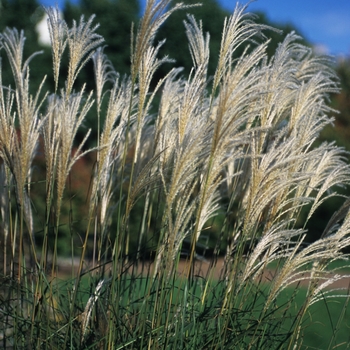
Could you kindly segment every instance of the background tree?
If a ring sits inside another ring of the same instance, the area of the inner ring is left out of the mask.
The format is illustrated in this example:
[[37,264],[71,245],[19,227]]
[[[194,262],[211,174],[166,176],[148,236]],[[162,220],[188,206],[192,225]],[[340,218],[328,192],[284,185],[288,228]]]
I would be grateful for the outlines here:
[[[186,11],[177,11],[169,18],[158,32],[157,39],[162,40],[166,37],[166,41],[160,53],[164,55],[168,55],[176,61],[175,65],[179,67],[184,67],[184,73],[189,75],[192,65],[191,56],[187,45],[182,45],[187,39],[183,22],[187,17],[188,13],[193,14],[197,20],[202,20],[203,26],[203,32],[210,32],[210,58],[208,71],[210,76],[214,74],[217,64],[224,19],[230,15],[230,12],[222,7],[217,0],[205,0],[204,6],[200,6],[191,8]],[[293,31],[300,35],[299,29],[289,23],[274,23],[268,20],[264,13],[258,12],[257,14],[256,23],[281,29],[281,33],[269,30],[268,36],[271,40],[267,50],[269,57],[274,54],[279,43],[282,42],[286,35]],[[174,2],[182,2],[189,5],[197,4],[198,0],[177,0]],[[162,66],[159,73],[163,75],[168,71],[170,64]],[[236,57],[240,57],[245,47],[239,47],[236,51]],[[301,44],[308,44],[306,40],[302,39]]]
[[340,93],[331,96],[332,102],[332,106],[340,112],[335,115],[335,121],[334,128],[329,127],[324,131],[323,138],[337,139],[337,143],[341,145],[350,151],[350,57],[339,59],[336,63],[336,72],[339,78],[339,82],[341,90]]
[[[63,11],[63,16],[68,25],[72,24],[73,20],[78,21],[83,14],[86,20],[95,14],[94,23],[99,24],[97,31],[105,40],[105,47],[104,52],[108,57],[117,72],[122,76],[130,73],[130,57],[131,27],[133,22],[136,27],[140,14],[139,0],[81,0],[75,4],[70,1],[66,1]],[[95,85],[94,74],[92,61],[89,61],[79,75],[74,86],[78,89],[85,83],[87,91],[95,90]],[[92,136],[88,145],[95,144],[97,139],[96,118],[95,109],[90,111],[86,120],[85,127],[92,129]],[[68,63],[67,53],[62,62],[62,78],[66,75]],[[84,138],[84,131],[80,136]],[[107,107],[103,104],[102,109]]]
[[[93,14],[97,15],[94,22],[100,24],[97,32],[105,38],[105,52],[115,68],[121,75],[129,74],[130,60],[130,45],[131,23],[137,26],[140,15],[140,4],[138,0],[81,0],[75,4],[67,0],[63,9],[63,17],[70,26],[73,20],[78,21],[82,13],[87,20]],[[166,74],[172,66],[184,67],[183,74],[188,75],[192,66],[192,62],[188,46],[182,44],[187,41],[183,22],[187,17],[187,13],[193,14],[197,19],[203,21],[203,32],[210,32],[210,48],[209,75],[213,75],[217,62],[224,18],[230,14],[228,10],[223,9],[217,0],[204,0],[204,6],[194,7],[184,11],[176,11],[165,23],[161,28],[157,36],[157,41],[167,39],[161,50],[160,56],[167,55],[177,62],[162,66],[156,74],[156,79]],[[41,46],[38,42],[38,34],[35,28],[38,23],[42,19],[43,11],[38,0],[0,0],[0,32],[6,27],[23,29],[26,39],[24,50],[24,59],[28,58],[34,51],[42,50],[43,54],[36,56],[30,65],[31,77],[30,82],[31,88],[34,94],[44,75],[48,75],[46,83],[50,91],[54,90],[52,74],[52,62],[50,48]],[[336,69],[339,77],[342,90],[340,94],[332,96],[332,106],[341,112],[335,116],[335,128],[326,127],[321,136],[320,141],[329,141],[336,140],[338,144],[350,149],[350,58],[336,62]],[[278,45],[291,30],[301,34],[291,23],[272,23],[264,13],[257,13],[257,22],[266,25],[281,29],[282,33],[268,31],[268,36],[271,40],[268,47],[268,57],[272,56]],[[83,82],[87,83],[86,91],[95,90],[92,62],[88,62],[78,77],[75,88],[79,90]],[[313,232],[310,237],[319,235],[324,222],[323,217],[329,216],[334,209],[327,204],[319,210],[321,214],[312,222]],[[97,133],[95,126],[96,115],[93,109],[89,115],[82,131],[83,136],[87,128],[92,128],[94,137],[90,144],[96,142]],[[6,57],[2,63],[4,67],[3,72],[3,85],[13,84],[12,73]],[[62,61],[61,70],[61,76],[65,77],[67,72],[68,52],[66,51]],[[185,4],[192,5],[198,2],[197,0],[182,0]],[[237,58],[244,48],[240,47],[237,51]],[[305,44],[305,40],[300,41]]]
[[[96,16],[95,22],[100,25],[97,31],[105,40],[106,46],[104,51],[118,73],[122,74],[128,74],[130,70],[130,43],[131,25],[133,22],[136,27],[140,14],[139,0],[81,0],[76,4],[66,1],[63,13],[64,18],[67,23],[71,24],[73,20],[78,20],[82,14],[87,18],[93,15]],[[92,63],[90,62],[85,70],[81,73],[80,81],[91,81],[90,88],[94,88],[93,81],[93,74]]]
[[[205,0],[205,6],[199,6],[191,8],[185,11],[176,11],[164,24],[159,31],[157,37],[158,40],[162,40],[166,37],[166,41],[161,50],[160,54],[167,55],[176,60],[176,66],[183,67],[185,74],[189,74],[192,65],[192,61],[188,46],[182,44],[187,42],[187,39],[183,22],[187,17],[188,13],[193,14],[197,20],[202,20],[203,26],[203,32],[210,32],[210,50],[211,54],[209,64],[209,75],[213,75],[216,67],[217,59],[215,56],[219,51],[222,31],[222,27],[225,17],[229,16],[229,12],[223,9],[216,0]],[[194,0],[177,1],[174,2],[182,2],[189,5],[193,5],[198,3],[198,1]],[[161,72],[164,74],[169,68],[169,64],[168,64],[161,68]]]
[[[31,76],[30,85],[32,92],[36,91],[45,74],[51,75],[51,54],[49,49],[39,45],[38,40],[38,34],[36,30],[36,26],[41,20],[43,16],[43,11],[38,0],[0,0],[0,32],[3,32],[6,27],[13,28],[17,28],[19,32],[23,29],[26,39],[23,51],[23,56],[25,61],[34,51],[42,51],[42,54],[38,55],[34,58],[30,67]],[[3,84],[7,85],[11,84],[13,87],[13,81],[10,66],[6,56],[0,53],[3,58],[4,56],[3,63],[4,67],[3,72]]]

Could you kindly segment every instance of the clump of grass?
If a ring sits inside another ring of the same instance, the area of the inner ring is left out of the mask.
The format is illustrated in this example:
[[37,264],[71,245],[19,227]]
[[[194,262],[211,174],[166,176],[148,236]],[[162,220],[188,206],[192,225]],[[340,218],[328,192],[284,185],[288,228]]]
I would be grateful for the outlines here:
[[[318,301],[331,296],[329,285],[348,276],[330,273],[329,267],[335,260],[348,258],[344,250],[350,246],[350,228],[349,199],[333,216],[319,239],[309,245],[305,241],[307,223],[324,201],[337,195],[336,188],[349,185],[350,169],[345,151],[332,143],[314,144],[320,132],[331,121],[327,95],[338,91],[337,80],[328,58],[313,55],[310,49],[299,44],[295,33],[288,34],[271,59],[266,55],[269,28],[257,24],[240,4],[225,22],[217,69],[213,79],[207,75],[210,37],[190,14],[184,24],[194,65],[188,78],[181,76],[181,69],[175,68],[153,85],[154,74],[169,58],[157,58],[162,43],[154,44],[156,31],[172,12],[188,8],[181,3],[169,8],[171,0],[147,1],[145,13],[132,40],[131,77],[120,78],[103,52],[102,42],[92,18],[73,23],[71,28],[61,19],[57,8],[46,9],[52,46],[55,92],[30,94],[30,63],[35,54],[23,62],[24,34],[9,28],[0,36],[0,46],[9,59],[14,79],[14,87],[0,85],[0,155],[2,159],[0,201],[2,225],[3,258],[0,306],[0,338],[3,347],[32,348],[185,349],[272,348],[301,346],[309,308]],[[69,176],[76,161],[93,150],[97,154],[91,177],[85,232],[79,232],[80,246],[77,265],[73,222],[62,218],[62,206],[71,206],[74,199],[65,196]],[[42,138],[46,163],[44,221],[37,218],[31,203],[31,175],[37,148]],[[196,250],[208,227],[221,217],[220,236],[204,272],[198,272],[199,257]],[[58,251],[62,224],[71,230],[71,255],[70,278],[59,280],[62,264]],[[95,108],[98,143],[95,149],[85,149],[91,131],[77,144],[76,136],[87,114]],[[96,91],[74,90],[76,77],[86,62],[93,59],[96,82]],[[293,299],[281,304],[279,296],[291,286],[307,282],[304,301],[295,313]],[[69,52],[69,68],[63,87],[59,80],[61,58],[67,48]],[[151,249],[150,261],[141,260],[145,241]],[[264,276],[269,264],[277,266],[271,273],[267,284]],[[180,272],[180,259],[188,244],[184,270]],[[242,56],[234,58],[238,46],[247,47]],[[224,255],[223,266],[218,274],[217,258]],[[154,97],[160,94],[160,102],[155,114]],[[39,245],[35,240],[40,234],[44,236]],[[92,237],[93,245],[91,253],[88,244]],[[296,225],[303,219],[303,227]],[[133,250],[131,242],[138,242]]]

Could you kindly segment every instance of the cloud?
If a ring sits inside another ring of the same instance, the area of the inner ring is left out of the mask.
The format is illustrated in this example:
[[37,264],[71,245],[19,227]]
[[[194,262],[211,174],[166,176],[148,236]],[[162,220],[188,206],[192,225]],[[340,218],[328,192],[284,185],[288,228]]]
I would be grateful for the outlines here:
[[306,33],[308,39],[317,47],[316,51],[327,53],[334,55],[348,55],[350,52],[350,10],[347,9],[342,10],[332,10],[325,12],[309,12],[300,16],[298,20],[298,25],[302,32]]
[[323,44],[315,44],[313,47],[314,52],[318,55],[326,55],[330,54],[330,50],[328,46]]

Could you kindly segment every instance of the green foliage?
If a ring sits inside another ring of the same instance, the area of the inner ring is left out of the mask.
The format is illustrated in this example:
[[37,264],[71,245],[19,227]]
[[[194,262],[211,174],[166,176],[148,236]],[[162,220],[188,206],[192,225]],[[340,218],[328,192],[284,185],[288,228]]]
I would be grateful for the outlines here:
[[[36,0],[1,0],[0,17],[0,31],[3,32],[6,27],[13,28],[25,31],[26,40],[26,44],[24,47],[24,56],[29,57],[33,52],[42,51],[42,53],[36,57],[36,64],[31,66],[31,72],[32,76],[30,84],[31,91],[37,91],[41,82],[43,74],[51,74],[51,69],[50,51],[46,48],[39,47],[38,38],[38,34],[35,28],[42,18],[43,12],[38,1]],[[8,68],[2,72],[3,77],[2,77],[4,85],[14,84],[12,73]],[[3,58],[3,66],[8,64],[6,55]]]
[[[95,14],[99,24],[98,33],[105,39],[106,47],[104,51],[115,68],[117,72],[123,75],[130,71],[130,46],[131,22],[137,27],[140,11],[139,0],[82,0],[75,5],[70,2],[66,2],[63,13],[64,19],[69,23],[83,15],[87,18]],[[79,77],[80,85],[84,82],[90,82],[88,89],[95,89],[92,63],[90,62],[85,70]]]
[[[187,17],[188,13],[193,14],[197,19],[202,21],[204,33],[210,33],[210,52],[211,52],[208,70],[209,75],[213,75],[217,65],[217,52],[219,51],[222,31],[222,24],[224,20],[230,13],[221,8],[217,0],[205,0],[205,6],[196,6],[185,11],[181,11],[175,12],[159,30],[157,36],[157,40],[167,39],[160,52],[161,56],[167,54],[176,61],[176,67],[184,67],[185,73],[188,75],[192,66],[192,61],[188,46],[186,43],[187,39],[183,22]],[[181,1],[187,5],[195,5],[199,2],[195,0],[187,0],[185,1]],[[170,67],[166,64],[160,71],[164,73]]]
[[[341,90],[339,94],[332,95],[332,105],[339,113],[334,113],[335,121],[334,129],[333,133],[335,137],[333,138],[343,146],[350,151],[350,142],[349,144],[350,136],[350,58],[346,58],[340,61],[339,61],[335,68],[339,79]],[[331,133],[332,130],[327,129],[327,132]],[[326,138],[326,135],[323,136]]]
[[[137,26],[139,18],[140,9],[138,0],[82,0],[76,4],[66,1],[63,12],[63,16],[66,22],[69,23],[83,15],[88,18],[94,14],[98,19],[99,27],[97,31],[105,40],[106,46],[104,50],[117,72],[122,76],[130,71],[130,47],[131,23]],[[84,67],[75,84],[76,88],[80,89],[84,83],[88,91],[96,89],[94,78],[94,69],[91,61]],[[92,137],[89,141],[89,146],[96,145],[97,137],[95,114],[90,112],[85,121],[85,126],[92,129]],[[65,72],[68,66],[68,57],[66,56],[63,62],[61,71]],[[106,108],[105,103],[102,108]],[[80,138],[84,137],[81,134]]]
[[[188,46],[183,44],[187,41],[184,24],[188,13],[193,14],[197,20],[201,20],[203,33],[210,33],[210,56],[208,68],[208,75],[213,76],[218,63],[218,53],[221,44],[222,30],[222,24],[225,18],[230,15],[229,11],[223,9],[220,5],[217,0],[207,0],[203,2],[203,6],[196,6],[184,11],[175,12],[164,25],[159,30],[157,36],[158,40],[167,39],[160,52],[163,55],[168,55],[175,60],[175,66],[180,67],[184,67],[185,74],[188,75],[192,67],[192,60]],[[265,33],[271,42],[267,49],[267,53],[270,58],[274,55],[279,44],[290,32],[294,31],[299,34],[298,29],[291,24],[277,23],[273,23],[262,13],[256,13],[255,21],[260,24],[279,29],[281,31],[269,30]],[[247,46],[242,46],[235,49],[234,57],[239,58]],[[164,76],[170,65],[165,65],[159,69],[157,77]],[[195,5],[199,2],[195,0],[188,0],[182,1],[178,0],[175,2],[182,2],[188,5]],[[301,43],[307,45],[309,44],[305,39],[301,39]],[[260,37],[254,40],[263,41]],[[255,44],[251,43],[252,49]]]

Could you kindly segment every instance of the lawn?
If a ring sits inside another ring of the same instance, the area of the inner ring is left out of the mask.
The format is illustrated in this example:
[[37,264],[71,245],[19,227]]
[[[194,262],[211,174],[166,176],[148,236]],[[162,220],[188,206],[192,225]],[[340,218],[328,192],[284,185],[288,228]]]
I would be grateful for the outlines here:
[[[119,306],[120,310],[131,323],[136,321],[131,319],[137,317],[147,317],[151,319],[159,295],[165,296],[163,303],[169,306],[163,308],[162,322],[170,322],[169,319],[176,318],[176,311],[186,299],[199,326],[205,321],[207,335],[214,336],[218,315],[216,311],[220,308],[225,291],[225,284],[219,277],[220,266],[214,273],[214,278],[210,280],[204,277],[208,273],[203,268],[201,274],[197,268],[195,276],[189,284],[182,274],[185,267],[180,264],[181,271],[176,279],[168,283],[152,279],[148,263],[143,266],[142,272],[133,274],[131,267],[118,282],[121,296]],[[348,308],[348,297],[344,290],[339,292],[326,290],[327,299],[322,299],[309,307],[307,313],[302,322],[303,335],[300,344],[300,349],[348,349],[350,342],[350,312]],[[277,297],[272,307],[273,312],[268,316],[267,329],[278,338],[278,334],[283,338],[291,329],[307,297],[307,289],[306,282],[284,289]],[[271,283],[266,281],[257,285],[250,285],[251,293],[244,289],[240,295],[236,295],[235,305],[240,305],[240,310],[234,308],[236,315],[246,312],[247,316],[242,318],[234,325],[238,328],[234,331],[237,336],[259,321]],[[69,306],[68,302],[71,289],[76,281],[61,275],[60,279],[54,280],[54,294],[60,301],[55,305],[60,305],[60,310],[55,310],[60,314],[67,314]],[[76,309],[84,310],[94,294],[99,281],[88,272],[80,280]],[[106,301],[112,281],[106,277],[105,283],[98,296],[98,303],[102,306]],[[337,261],[332,265],[344,273],[348,270],[345,261]],[[269,268],[271,277],[278,264],[271,264]],[[187,338],[191,335],[185,333],[183,337]],[[283,342],[280,345],[283,350]]]

